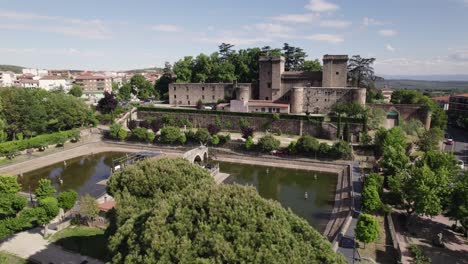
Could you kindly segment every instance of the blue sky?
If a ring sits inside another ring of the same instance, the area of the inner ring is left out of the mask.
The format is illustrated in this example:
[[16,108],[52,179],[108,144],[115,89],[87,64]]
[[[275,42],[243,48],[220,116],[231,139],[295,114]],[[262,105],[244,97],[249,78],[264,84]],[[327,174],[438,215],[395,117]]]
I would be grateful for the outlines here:
[[311,59],[321,58],[323,54],[359,54],[364,57],[371,56],[377,59],[375,69],[378,74],[404,74],[413,75],[436,74],[468,74],[468,0],[280,0],[245,0],[227,1],[221,0],[121,1],[115,0],[73,1],[53,0],[33,1],[17,0],[13,1],[0,0],[0,64],[14,64],[28,67],[85,69],[94,70],[117,70],[164,65],[165,61],[173,62],[186,55],[214,52],[222,41],[233,44],[238,48],[259,47],[264,46],[281,47],[284,42],[304,48]]

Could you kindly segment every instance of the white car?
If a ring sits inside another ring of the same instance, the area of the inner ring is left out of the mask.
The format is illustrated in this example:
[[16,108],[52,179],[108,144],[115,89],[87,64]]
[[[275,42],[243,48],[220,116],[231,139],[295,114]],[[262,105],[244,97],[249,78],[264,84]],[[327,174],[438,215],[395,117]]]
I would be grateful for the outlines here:
[[458,160],[457,162],[458,166],[462,169],[460,170],[464,170],[465,166],[464,168],[464,162],[462,160]]

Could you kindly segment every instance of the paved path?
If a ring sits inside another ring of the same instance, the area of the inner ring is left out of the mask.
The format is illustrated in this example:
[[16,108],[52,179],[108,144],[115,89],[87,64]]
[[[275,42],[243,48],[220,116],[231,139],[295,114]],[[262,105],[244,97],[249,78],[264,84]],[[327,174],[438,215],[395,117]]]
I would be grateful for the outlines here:
[[[361,191],[362,193],[361,169],[359,166],[359,162],[352,162],[352,171],[353,169],[352,176],[353,194],[354,200],[355,212],[353,213],[353,217],[348,228],[345,233],[344,237],[339,245],[338,252],[342,253],[345,256],[349,263],[354,263],[354,257],[358,258],[357,253],[358,252],[354,249],[353,244],[355,246],[356,242],[354,238],[355,238],[355,234],[354,230],[356,226],[357,220],[361,206],[360,203]],[[351,243],[345,243],[344,244],[345,240]]]
[[32,260],[36,262],[48,264],[52,263],[55,264],[79,264],[86,260],[88,264],[100,264],[104,262],[92,258],[68,251],[64,250],[60,247],[50,243],[42,237],[41,230],[40,228],[36,228],[30,230],[18,233],[7,239],[2,241],[0,245],[0,251],[5,251],[16,255],[22,258]]

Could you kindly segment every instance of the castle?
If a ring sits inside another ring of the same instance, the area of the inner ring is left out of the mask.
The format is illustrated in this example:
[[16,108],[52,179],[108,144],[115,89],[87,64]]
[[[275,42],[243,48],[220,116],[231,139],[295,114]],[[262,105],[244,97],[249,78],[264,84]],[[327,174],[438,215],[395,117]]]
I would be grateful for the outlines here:
[[[223,110],[237,112],[262,112],[302,114],[300,113],[325,114],[330,112],[335,104],[347,102],[356,102],[360,104],[365,104],[366,92],[364,88],[349,87],[347,80],[347,69],[348,55],[323,55],[323,72],[285,71],[285,58],[281,56],[260,56],[259,61],[259,83],[256,91],[252,91],[253,85],[249,83],[174,83],[169,85],[169,104],[176,106],[194,106],[200,99],[205,103],[216,103],[227,98],[236,98],[227,103],[217,105],[218,110]],[[258,95],[256,99],[252,100],[253,94]]]

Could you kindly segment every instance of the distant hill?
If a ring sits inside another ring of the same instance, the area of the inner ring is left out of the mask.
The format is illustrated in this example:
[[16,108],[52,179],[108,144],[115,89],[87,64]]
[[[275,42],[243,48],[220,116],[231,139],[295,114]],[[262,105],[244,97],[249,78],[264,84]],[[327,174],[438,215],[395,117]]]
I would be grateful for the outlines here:
[[163,68],[153,67],[151,68],[138,69],[128,70],[124,72],[133,73],[137,73],[152,72],[156,71],[157,72],[163,72]]
[[0,65],[0,71],[11,71],[18,74],[22,73],[22,69],[24,69],[24,67],[12,65]]
[[429,81],[468,81],[468,74],[443,75],[439,74],[440,75],[382,75],[376,74],[379,76],[381,76],[388,80],[408,80]]
[[450,90],[456,92],[468,92],[468,81],[442,81],[420,80],[396,79],[386,79],[383,81],[377,81],[375,85],[379,88],[382,88],[386,86],[393,89],[411,89],[431,91],[438,90]]

